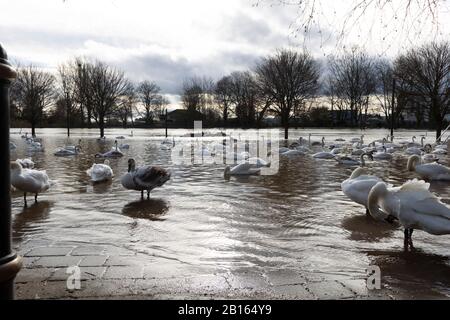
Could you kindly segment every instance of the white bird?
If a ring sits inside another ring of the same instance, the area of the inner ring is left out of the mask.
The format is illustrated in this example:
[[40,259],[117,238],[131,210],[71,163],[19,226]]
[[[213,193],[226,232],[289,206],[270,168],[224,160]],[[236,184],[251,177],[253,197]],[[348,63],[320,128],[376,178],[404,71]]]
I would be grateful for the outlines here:
[[224,176],[227,177],[233,175],[256,175],[260,174],[261,169],[259,168],[254,164],[246,162],[247,163],[241,163],[231,168],[230,166],[226,166],[224,172]]
[[22,159],[18,159],[16,161],[23,167],[21,168],[29,169],[33,169],[35,164],[34,163],[30,158],[26,158]]
[[103,164],[94,163],[91,168],[90,168],[85,172],[92,178],[90,179],[94,182],[101,182],[111,180],[113,176],[113,171],[109,165],[109,160],[106,159]]
[[39,142],[35,141],[31,141],[29,146],[28,149],[32,151],[44,151],[44,149],[43,145]]
[[270,163],[263,159],[258,157],[252,157],[247,160],[249,162],[247,163],[254,164],[257,168],[262,167],[269,167],[270,165]]
[[388,153],[386,148],[387,147],[383,146],[383,151],[379,151],[375,153],[372,154],[373,158],[376,160],[391,160],[393,156],[391,155],[393,154]]
[[67,150],[72,150],[77,151],[75,150],[81,151],[82,147],[81,146],[81,139],[79,139],[77,145],[65,145],[63,148]]
[[295,149],[293,150],[289,150],[285,152],[281,153],[281,156],[289,157],[296,156],[301,156],[305,155],[305,153],[299,150]]
[[54,153],[55,156],[71,156],[78,155],[80,151],[81,150],[77,147],[76,147],[73,149],[67,149],[64,147],[59,147]]
[[146,165],[136,168],[135,160],[131,158],[128,161],[128,172],[122,176],[121,183],[124,188],[132,190],[141,191],[141,198],[144,199],[144,191],[147,191],[147,199],[149,199],[151,191],[155,188],[161,186],[170,179],[171,173],[161,167]]
[[13,187],[23,192],[24,192],[24,205],[27,206],[26,193],[33,193],[35,196],[35,203],[37,200],[38,194],[47,191],[50,187],[52,183],[49,178],[46,172],[32,169],[27,169],[23,168],[18,161],[10,162],[11,174],[11,183]]
[[322,151],[322,152],[315,153],[313,156],[313,158],[324,159],[332,159],[336,157],[333,153],[329,152]]
[[422,154],[422,150],[418,147],[408,147],[405,151],[406,154],[411,155],[420,155]]
[[115,139],[125,139],[125,137],[123,136],[119,136],[115,137]]
[[366,209],[366,214],[369,214],[368,206],[367,202],[369,193],[373,186],[375,186],[379,182],[383,180],[375,176],[371,175],[366,175],[364,168],[358,166],[352,173],[350,177],[341,183],[341,188],[344,194],[353,201],[359,204],[364,206]]
[[120,144],[119,147],[119,149],[129,149],[130,147],[130,145],[128,144]]
[[106,152],[107,153],[99,153],[95,154],[95,157],[100,158],[118,158],[123,156],[124,155],[120,149],[118,148],[118,144],[116,139],[115,143],[115,147],[114,145],[111,150]]
[[346,156],[342,157],[335,158],[338,163],[345,165],[361,165],[363,168],[366,164],[364,158],[364,156],[368,156],[369,158],[369,159],[373,161],[373,158],[371,153],[365,153],[360,155],[360,161],[357,160]]
[[431,163],[421,164],[421,159],[418,155],[413,155],[409,157],[407,164],[407,171],[414,171],[420,175],[424,179],[432,181],[433,180],[443,180],[450,181],[450,168],[447,167],[438,163]]
[[407,182],[400,187],[392,188],[388,188],[384,182],[377,183],[371,190],[368,197],[368,206],[370,214],[377,219],[382,219],[389,215],[396,218],[405,229],[405,248],[409,244],[412,248],[412,233],[414,229],[418,229],[434,235],[439,235],[450,234],[450,208],[443,203],[433,194],[429,190],[430,184],[422,180],[413,179]]

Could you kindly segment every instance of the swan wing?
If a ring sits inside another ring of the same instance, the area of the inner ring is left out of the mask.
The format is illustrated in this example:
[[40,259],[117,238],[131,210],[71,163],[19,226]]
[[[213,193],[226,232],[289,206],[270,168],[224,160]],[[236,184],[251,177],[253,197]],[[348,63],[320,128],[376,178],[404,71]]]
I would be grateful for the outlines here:
[[156,166],[146,166],[138,168],[134,175],[134,180],[136,184],[145,188],[151,189],[158,186],[162,186],[166,181],[170,179],[170,174],[164,169],[160,167]]

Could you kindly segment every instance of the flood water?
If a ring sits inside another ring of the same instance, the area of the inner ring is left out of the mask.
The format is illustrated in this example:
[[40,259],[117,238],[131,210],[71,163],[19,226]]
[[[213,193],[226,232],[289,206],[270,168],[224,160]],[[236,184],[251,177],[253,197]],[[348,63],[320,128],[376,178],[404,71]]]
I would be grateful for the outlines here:
[[[29,196],[29,208],[23,208],[23,195],[19,192],[13,192],[13,236],[16,247],[20,249],[22,244],[46,240],[58,242],[79,242],[97,244],[111,244],[145,254],[163,265],[171,265],[182,274],[199,274],[238,270],[245,267],[263,270],[295,269],[312,277],[365,279],[367,266],[375,264],[381,268],[384,281],[392,288],[403,290],[421,290],[443,296],[450,296],[450,236],[433,236],[417,230],[413,236],[416,252],[403,252],[403,230],[367,219],[364,207],[350,201],[340,190],[340,183],[348,178],[354,168],[338,164],[333,160],[321,160],[306,156],[287,158],[280,157],[280,167],[277,175],[224,179],[224,165],[173,165],[170,151],[160,149],[164,130],[133,129],[134,136],[130,137],[130,129],[106,130],[107,141],[104,145],[96,141],[98,130],[72,130],[71,139],[67,139],[64,129],[38,129],[37,134],[43,141],[45,152],[28,152],[26,144],[16,129],[12,129],[11,139],[17,146],[17,150],[11,152],[11,159],[31,157],[37,169],[45,169],[55,184],[50,190],[39,197],[40,203],[31,206],[33,198]],[[137,164],[160,165],[171,170],[173,178],[163,186],[152,191],[150,200],[141,201],[139,192],[123,189],[119,179],[127,170],[128,157],[135,157]],[[93,164],[95,153],[109,151],[118,135],[126,136],[118,143],[128,143],[130,147],[122,158],[109,160],[115,175],[111,183],[92,185],[85,171]],[[392,161],[371,161],[367,163],[368,171],[395,185],[418,176],[406,170],[407,155],[397,154]],[[365,143],[388,135],[387,130],[360,130],[292,129],[289,136],[293,140],[301,136],[307,139],[310,132],[317,141],[324,135],[329,143],[337,138],[351,139],[365,134]],[[57,157],[52,154],[58,146],[77,143],[81,139],[83,153],[72,157]],[[432,183],[431,189],[450,205],[450,188],[448,183]],[[412,135],[421,136],[425,131],[398,131],[395,136],[400,140],[410,140]],[[168,134],[177,141],[191,131],[170,129]],[[433,142],[434,133],[429,132],[427,142]],[[235,137],[244,131],[233,131]],[[448,157],[441,162],[449,165]]]

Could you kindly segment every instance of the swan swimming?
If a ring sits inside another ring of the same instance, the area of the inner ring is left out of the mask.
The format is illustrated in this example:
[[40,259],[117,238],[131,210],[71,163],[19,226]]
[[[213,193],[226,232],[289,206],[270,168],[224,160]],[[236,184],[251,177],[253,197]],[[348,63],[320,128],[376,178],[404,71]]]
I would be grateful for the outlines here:
[[78,155],[80,151],[79,147],[75,146],[75,148],[73,149],[68,149],[64,147],[61,147],[57,149],[54,153],[55,156],[69,156]]
[[429,181],[436,180],[441,180],[450,181],[450,168],[440,164],[436,163],[429,163],[421,164],[421,159],[418,155],[413,155],[409,157],[407,164],[407,171],[414,171],[420,175],[424,179],[431,180]]
[[247,163],[241,163],[231,168],[229,165],[225,167],[224,174],[225,177],[228,177],[232,175],[259,175],[261,171],[260,167],[258,167],[254,164],[245,162]]
[[109,165],[109,160],[106,159],[103,164],[94,163],[91,168],[90,168],[85,172],[92,178],[90,179],[94,182],[101,182],[111,180],[113,176],[113,171]]
[[114,145],[111,150],[106,152],[107,153],[99,153],[95,154],[95,157],[106,158],[118,158],[123,156],[124,155],[122,152],[118,147],[118,144],[116,139],[115,143],[115,147]]
[[26,197],[27,193],[31,193],[35,194],[35,203],[37,200],[38,194],[46,191],[51,187],[52,183],[47,174],[46,171],[42,171],[31,169],[27,169],[23,168],[18,161],[10,162],[11,174],[11,183],[13,187],[23,192],[24,192],[24,205],[27,206],[27,201]]
[[124,188],[132,190],[141,191],[141,199],[145,198],[144,197],[144,191],[147,191],[147,199],[151,198],[150,197],[150,192],[155,188],[161,186],[169,180],[171,175],[168,171],[163,168],[158,166],[154,166],[146,165],[136,168],[135,160],[131,158],[128,161],[128,172],[122,176],[121,183]]
[[434,194],[429,191],[430,184],[422,180],[413,179],[399,187],[393,188],[388,188],[384,182],[377,183],[371,190],[368,197],[368,206],[370,214],[377,219],[385,218],[388,214],[398,219],[399,223],[404,227],[405,247],[412,246],[412,234],[414,229],[418,229],[434,235],[439,235],[450,234],[450,208],[443,203]]
[[364,156],[368,156],[369,159],[373,161],[373,157],[371,153],[364,153],[360,155],[360,161],[357,160],[346,156],[342,157],[335,158],[336,161],[341,164],[346,165],[361,165],[363,168],[366,164],[364,158]]

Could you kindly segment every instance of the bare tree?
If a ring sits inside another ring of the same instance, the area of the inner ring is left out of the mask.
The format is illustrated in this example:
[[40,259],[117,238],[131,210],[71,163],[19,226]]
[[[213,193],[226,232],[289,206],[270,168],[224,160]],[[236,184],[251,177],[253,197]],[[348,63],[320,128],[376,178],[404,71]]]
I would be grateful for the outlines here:
[[183,83],[182,96],[181,98],[183,106],[191,113],[198,112],[200,111],[202,105],[202,101],[203,91],[202,84],[200,79],[194,77],[186,80]]
[[58,67],[58,72],[59,78],[58,85],[58,93],[60,97],[62,103],[64,103],[66,117],[67,135],[69,138],[70,134],[71,119],[75,106],[75,102],[77,90],[76,89],[76,77],[74,73],[77,69],[74,69],[70,63],[66,63],[68,64],[63,64]]
[[289,50],[281,50],[275,55],[263,59],[256,68],[257,80],[258,85],[262,93],[271,99],[272,103],[271,110],[280,116],[282,125],[285,132],[285,139],[288,139],[289,122],[292,116],[293,112],[295,106],[314,96],[318,88],[319,70],[319,64],[307,53],[300,53]]
[[408,41],[412,43],[420,36],[432,37],[439,34],[442,21],[439,16],[440,12],[446,9],[447,0],[360,0],[331,1],[337,3],[337,7],[333,7],[328,0],[255,0],[255,6],[263,6],[269,3],[271,7],[282,6],[288,6],[298,13],[290,25],[291,34],[295,37],[303,36],[304,41],[311,39],[316,42],[319,37],[321,46],[322,47],[335,40],[337,46],[344,46],[343,41],[353,32],[366,31],[366,34],[358,34],[360,41],[371,41],[373,36],[379,37],[389,46],[393,43]]
[[21,110],[22,117],[30,123],[32,131],[33,138],[36,134],[35,130],[37,125],[43,118],[45,110],[51,106],[54,102],[55,92],[55,78],[52,74],[40,70],[34,66],[31,65],[23,68],[18,68],[18,73],[17,80],[13,84],[13,88],[11,91],[12,96],[11,98],[16,106]]
[[152,123],[156,113],[155,110],[158,106],[157,102],[160,97],[159,91],[160,93],[160,88],[155,82],[151,82],[146,80],[140,83],[137,88],[137,93],[139,101],[143,105],[145,112],[144,116],[145,122],[148,125]]
[[132,82],[125,79],[126,83],[123,94],[118,100],[118,104],[116,109],[116,113],[119,119],[121,120],[123,128],[127,128],[128,123],[128,119],[130,119],[133,125],[133,110],[135,106],[137,98],[136,95],[135,88]]
[[412,97],[418,103],[428,109],[431,118],[436,128],[436,139],[440,139],[446,114],[450,112],[450,42],[437,43],[433,42],[417,48],[413,48],[398,57],[395,62],[395,72],[396,76],[407,85],[403,93],[408,96]]
[[87,78],[88,86],[86,86],[87,92],[91,98],[92,115],[100,130],[100,137],[104,137],[105,119],[113,115],[121,97],[126,94],[127,86],[127,82],[122,72],[99,61],[94,64],[90,65],[87,71]]
[[224,76],[218,81],[217,81],[214,92],[215,92],[215,100],[219,108],[222,112],[222,118],[225,128],[227,125],[227,121],[231,110],[230,110],[232,103],[232,82],[230,76]]
[[376,83],[373,60],[363,51],[353,47],[352,50],[344,52],[341,56],[334,56],[330,57],[329,62],[330,73],[332,82],[338,97],[350,113],[350,121],[351,125],[357,125],[359,120],[361,120],[364,108],[368,105],[368,97],[375,92]]

